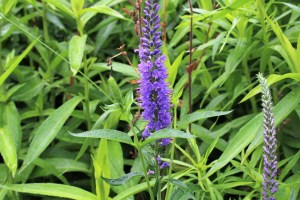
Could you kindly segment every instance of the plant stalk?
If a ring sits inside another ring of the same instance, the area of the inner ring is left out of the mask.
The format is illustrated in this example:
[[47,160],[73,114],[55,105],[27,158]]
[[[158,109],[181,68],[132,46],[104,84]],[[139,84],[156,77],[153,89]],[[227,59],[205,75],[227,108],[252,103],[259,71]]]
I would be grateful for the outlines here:
[[142,151],[142,149],[140,145],[140,143],[136,134],[134,130],[134,127],[131,120],[127,120],[127,121],[129,125],[131,130],[132,130],[134,138],[134,142],[141,160],[142,166],[144,172],[147,185],[151,200],[154,200],[154,195],[152,190],[151,187],[149,179],[147,172],[146,164],[144,158]]
[[[189,4],[191,18],[190,19],[190,25],[189,42],[189,66],[187,71],[188,73],[188,95],[189,103],[188,101],[189,107],[189,112],[187,113],[191,114],[192,112],[192,70],[192,56],[193,54],[192,49],[193,45],[192,41],[193,33],[193,12],[192,7],[191,0],[188,0],[188,4]],[[189,125],[189,131],[191,134],[191,122]]]

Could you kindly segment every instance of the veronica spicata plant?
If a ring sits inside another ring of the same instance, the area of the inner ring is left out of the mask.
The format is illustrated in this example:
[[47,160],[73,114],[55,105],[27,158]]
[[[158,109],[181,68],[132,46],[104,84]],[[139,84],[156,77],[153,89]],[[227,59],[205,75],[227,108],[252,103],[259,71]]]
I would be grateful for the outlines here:
[[[143,24],[139,48],[139,54],[140,60],[139,69],[141,78],[140,81],[140,86],[138,90],[140,95],[139,100],[143,109],[142,116],[148,123],[143,132],[141,137],[146,138],[158,130],[169,127],[171,122],[170,107],[170,101],[169,97],[170,91],[166,82],[167,75],[165,65],[164,67],[165,58],[160,49],[162,45],[161,36],[161,32],[159,31],[160,25],[160,17],[158,13],[160,7],[157,0],[147,0],[145,3]],[[156,141],[154,158],[155,162],[155,171],[149,170],[147,175],[151,175],[155,174],[156,177],[157,199],[161,199],[160,189],[161,191],[160,174],[160,170],[169,166],[169,162],[162,162],[159,152],[159,146],[165,146],[170,144],[170,138],[164,138],[159,141]]]
[[264,144],[263,148],[264,150],[263,157],[264,161],[263,180],[262,186],[263,186],[262,194],[263,200],[275,200],[274,194],[278,188],[278,183],[276,179],[277,169],[277,162],[276,149],[277,147],[276,132],[274,124],[274,118],[272,109],[273,107],[272,99],[270,91],[266,80],[260,72],[257,76],[261,86],[262,90],[262,102],[264,121]]
[[[144,15],[141,40],[139,47],[139,54],[140,60],[139,69],[141,78],[140,81],[140,87],[139,89],[141,106],[143,110],[142,116],[148,123],[142,135],[144,139],[148,137],[154,132],[161,129],[169,127],[171,122],[170,107],[170,102],[169,97],[170,91],[165,80],[167,77],[166,69],[164,65],[165,58],[160,49],[162,45],[161,36],[161,32],[159,31],[160,25],[160,17],[158,14],[159,9],[158,0],[147,0],[145,3]],[[165,138],[160,141],[161,146],[167,146],[170,142],[170,138]]]

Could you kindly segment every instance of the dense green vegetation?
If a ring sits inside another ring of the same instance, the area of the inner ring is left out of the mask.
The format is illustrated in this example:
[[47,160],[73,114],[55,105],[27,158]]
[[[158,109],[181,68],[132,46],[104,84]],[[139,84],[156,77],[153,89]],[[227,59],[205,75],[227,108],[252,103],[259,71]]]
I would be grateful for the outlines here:
[[[266,76],[273,97],[275,123],[277,134],[278,180],[279,188],[275,195],[278,200],[296,200],[300,198],[300,105],[300,2],[289,0],[191,0],[193,10],[191,14],[188,1],[172,0],[159,0],[163,45],[161,49],[166,57],[167,81],[172,91],[170,95],[172,122],[170,127],[154,133],[148,139],[142,139],[142,133],[147,123],[141,118],[142,109],[138,101],[139,55],[135,51],[139,45],[139,10],[133,6],[139,2],[122,0],[0,0],[0,200],[69,199],[89,200],[104,199],[124,200],[156,198],[182,200],[186,199],[207,200],[238,199],[261,199],[263,164],[263,142],[264,137],[263,116],[261,112],[260,88],[256,75],[260,72]],[[170,162],[171,167],[160,170],[157,163],[158,148],[163,161]],[[173,142],[166,147],[158,147],[156,140],[171,137]],[[147,169],[158,169],[161,174],[147,175]]]

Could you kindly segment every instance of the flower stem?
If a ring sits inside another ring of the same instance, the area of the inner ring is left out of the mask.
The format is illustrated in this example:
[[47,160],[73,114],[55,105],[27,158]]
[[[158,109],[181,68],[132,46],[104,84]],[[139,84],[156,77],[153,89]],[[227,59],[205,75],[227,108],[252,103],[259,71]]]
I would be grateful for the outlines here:
[[134,128],[131,120],[127,120],[128,123],[133,133],[134,138],[134,142],[141,160],[142,166],[144,172],[147,185],[151,200],[154,200],[154,195],[152,190],[151,187],[149,179],[147,172],[147,170],[145,161],[142,151],[142,147],[141,149],[140,143],[136,134],[134,130]]

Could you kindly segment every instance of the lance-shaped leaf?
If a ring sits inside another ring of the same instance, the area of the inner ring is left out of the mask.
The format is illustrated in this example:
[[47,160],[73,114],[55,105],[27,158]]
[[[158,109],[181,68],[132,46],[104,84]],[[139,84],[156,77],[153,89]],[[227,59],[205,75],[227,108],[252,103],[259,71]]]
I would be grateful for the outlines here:
[[26,167],[40,155],[47,147],[52,141],[60,130],[75,108],[82,98],[80,97],[75,97],[65,103],[53,112],[39,127],[36,132],[30,145],[27,153],[23,163],[23,167],[22,167],[21,171]]
[[99,129],[101,130],[96,130],[88,131],[80,133],[69,133],[72,135],[78,137],[97,138],[107,139],[119,142],[128,144],[134,146],[135,146],[133,142],[129,136],[125,133],[117,130],[103,129]]
[[153,133],[143,142],[142,141],[141,147],[145,146],[145,145],[158,139],[167,138],[193,138],[194,136],[190,134],[179,130],[169,129],[162,129],[158,131]]

